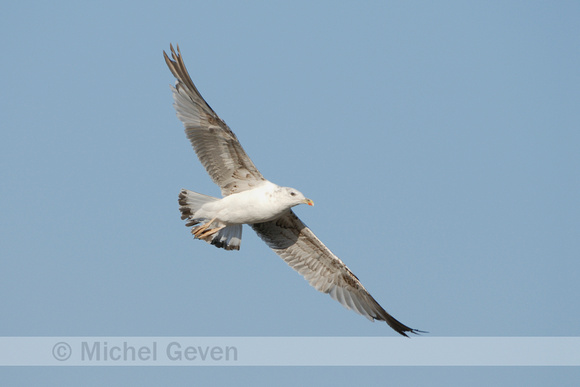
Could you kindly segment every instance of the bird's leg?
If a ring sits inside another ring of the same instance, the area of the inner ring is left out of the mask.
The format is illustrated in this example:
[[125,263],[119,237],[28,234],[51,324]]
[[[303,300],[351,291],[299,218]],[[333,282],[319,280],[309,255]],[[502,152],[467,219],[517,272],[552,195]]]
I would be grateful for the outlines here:
[[202,233],[214,222],[216,218],[214,217],[213,219],[203,225],[196,227],[192,228],[191,232],[196,238],[200,239],[202,239],[198,236]]
[[205,239],[213,235],[227,226],[223,225],[212,229],[207,230],[202,233],[197,235],[197,238],[201,239]]

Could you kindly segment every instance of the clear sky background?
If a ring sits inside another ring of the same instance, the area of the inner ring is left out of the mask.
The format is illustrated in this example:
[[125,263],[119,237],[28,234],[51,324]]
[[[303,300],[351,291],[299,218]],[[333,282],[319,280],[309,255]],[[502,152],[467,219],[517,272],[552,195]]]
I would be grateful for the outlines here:
[[[399,320],[432,336],[580,336],[580,71],[580,3],[574,1],[408,2],[210,2],[188,1],[140,2],[20,2],[5,3],[0,14],[0,38],[3,52],[0,64],[0,252],[0,336],[396,336],[383,322],[372,323],[310,287],[246,227],[240,252],[228,252],[193,239],[178,214],[177,195],[181,187],[216,196],[220,194],[199,163],[174,113],[169,85],[175,82],[162,57],[170,42],[179,44],[193,80],[214,110],[230,125],[261,172],[272,182],[298,188],[317,205],[296,208],[297,215],[349,266],[375,298]],[[578,368],[168,368],[10,368],[0,370],[6,385],[173,385],[247,383],[254,385],[343,384],[439,385],[573,385],[580,377]]]

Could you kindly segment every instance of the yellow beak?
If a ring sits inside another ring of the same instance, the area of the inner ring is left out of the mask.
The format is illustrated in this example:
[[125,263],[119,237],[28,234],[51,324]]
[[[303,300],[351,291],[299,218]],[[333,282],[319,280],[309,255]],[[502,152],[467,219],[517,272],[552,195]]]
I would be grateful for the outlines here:
[[310,199],[306,199],[305,198],[304,203],[309,205],[310,206],[314,206],[314,202]]

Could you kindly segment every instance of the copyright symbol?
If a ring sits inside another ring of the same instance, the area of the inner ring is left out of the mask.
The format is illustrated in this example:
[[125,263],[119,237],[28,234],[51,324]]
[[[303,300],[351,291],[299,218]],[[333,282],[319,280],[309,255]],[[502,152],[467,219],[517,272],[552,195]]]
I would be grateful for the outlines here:
[[54,345],[52,349],[52,354],[55,359],[59,361],[64,361],[70,358],[71,354],[72,354],[72,350],[69,344],[65,342],[59,342]]

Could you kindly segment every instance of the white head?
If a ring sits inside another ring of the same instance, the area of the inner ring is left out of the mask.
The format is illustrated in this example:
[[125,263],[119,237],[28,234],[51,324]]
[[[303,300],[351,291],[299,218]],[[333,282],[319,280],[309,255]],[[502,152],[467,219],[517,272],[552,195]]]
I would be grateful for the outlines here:
[[287,203],[292,207],[301,204],[307,204],[313,206],[314,204],[312,200],[308,199],[299,191],[293,188],[287,187],[281,187],[281,190],[279,191],[279,195],[285,198]]

